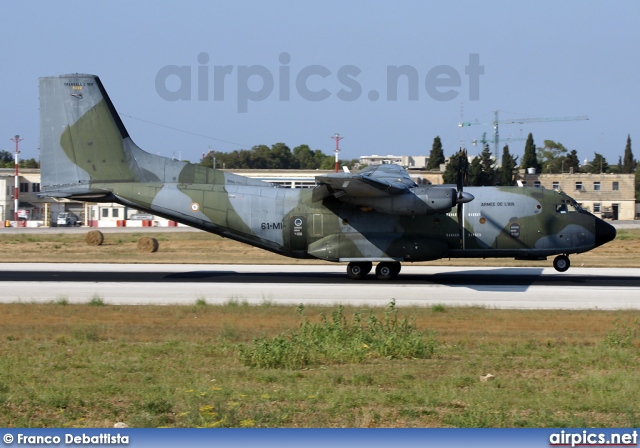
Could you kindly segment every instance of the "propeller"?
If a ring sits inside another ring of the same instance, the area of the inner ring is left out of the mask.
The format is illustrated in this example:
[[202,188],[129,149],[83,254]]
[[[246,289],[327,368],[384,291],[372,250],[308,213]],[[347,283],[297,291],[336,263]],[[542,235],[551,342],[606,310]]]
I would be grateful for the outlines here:
[[460,248],[463,248],[464,225],[463,208],[463,204],[473,200],[474,196],[469,193],[463,192],[464,184],[468,182],[468,170],[469,166],[468,159],[468,155],[466,149],[460,149],[458,156],[458,165],[457,188],[457,197],[456,201],[457,205],[457,217],[459,228]]

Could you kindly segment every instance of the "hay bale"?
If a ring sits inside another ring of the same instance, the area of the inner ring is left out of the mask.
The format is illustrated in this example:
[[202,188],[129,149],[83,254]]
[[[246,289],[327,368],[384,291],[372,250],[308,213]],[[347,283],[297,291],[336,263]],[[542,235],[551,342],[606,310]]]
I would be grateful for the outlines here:
[[88,232],[85,238],[86,243],[89,245],[94,246],[98,246],[103,244],[104,240],[104,236],[102,232],[98,230],[93,230]]
[[159,247],[159,243],[155,238],[147,237],[143,237],[137,242],[137,247],[138,251],[148,253],[153,253],[157,251]]

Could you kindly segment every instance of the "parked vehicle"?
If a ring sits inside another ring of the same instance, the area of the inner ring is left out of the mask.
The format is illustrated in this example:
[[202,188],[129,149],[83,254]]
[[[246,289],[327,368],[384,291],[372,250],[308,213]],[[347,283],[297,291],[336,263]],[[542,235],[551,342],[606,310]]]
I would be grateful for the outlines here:
[[81,223],[76,215],[70,212],[62,212],[58,214],[57,222],[57,226],[64,226],[68,227],[73,226],[80,226]]
[[614,219],[614,214],[612,208],[613,207],[604,207],[604,208],[601,214],[601,218],[604,219]]

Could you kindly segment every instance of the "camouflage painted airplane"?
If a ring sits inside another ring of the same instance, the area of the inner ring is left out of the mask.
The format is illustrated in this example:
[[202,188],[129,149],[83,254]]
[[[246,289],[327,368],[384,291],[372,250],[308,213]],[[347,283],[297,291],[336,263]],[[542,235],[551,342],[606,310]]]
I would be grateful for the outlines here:
[[391,279],[399,274],[402,262],[430,261],[445,258],[475,258],[506,257],[524,260],[543,260],[556,254],[553,266],[562,273],[570,267],[569,254],[586,252],[615,238],[615,228],[584,210],[572,198],[561,192],[530,187],[480,187],[463,189],[464,170],[459,173],[457,185],[418,186],[400,166],[386,165],[365,168],[356,173],[338,173],[318,176],[315,190],[279,188],[272,184],[230,173],[151,154],[141,149],[132,141],[98,76],[74,74],[40,78],[42,196],[93,202],[115,202],[289,257],[321,259],[336,262],[347,262],[347,276],[357,279],[365,277],[377,262],[375,273],[379,279]]

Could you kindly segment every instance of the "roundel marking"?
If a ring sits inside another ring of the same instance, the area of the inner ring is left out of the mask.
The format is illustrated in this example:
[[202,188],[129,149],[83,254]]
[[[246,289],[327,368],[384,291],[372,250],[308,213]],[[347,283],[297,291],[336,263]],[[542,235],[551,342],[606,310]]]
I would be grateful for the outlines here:
[[194,202],[193,202],[190,207],[193,212],[198,212],[200,208],[200,205],[198,203]]

